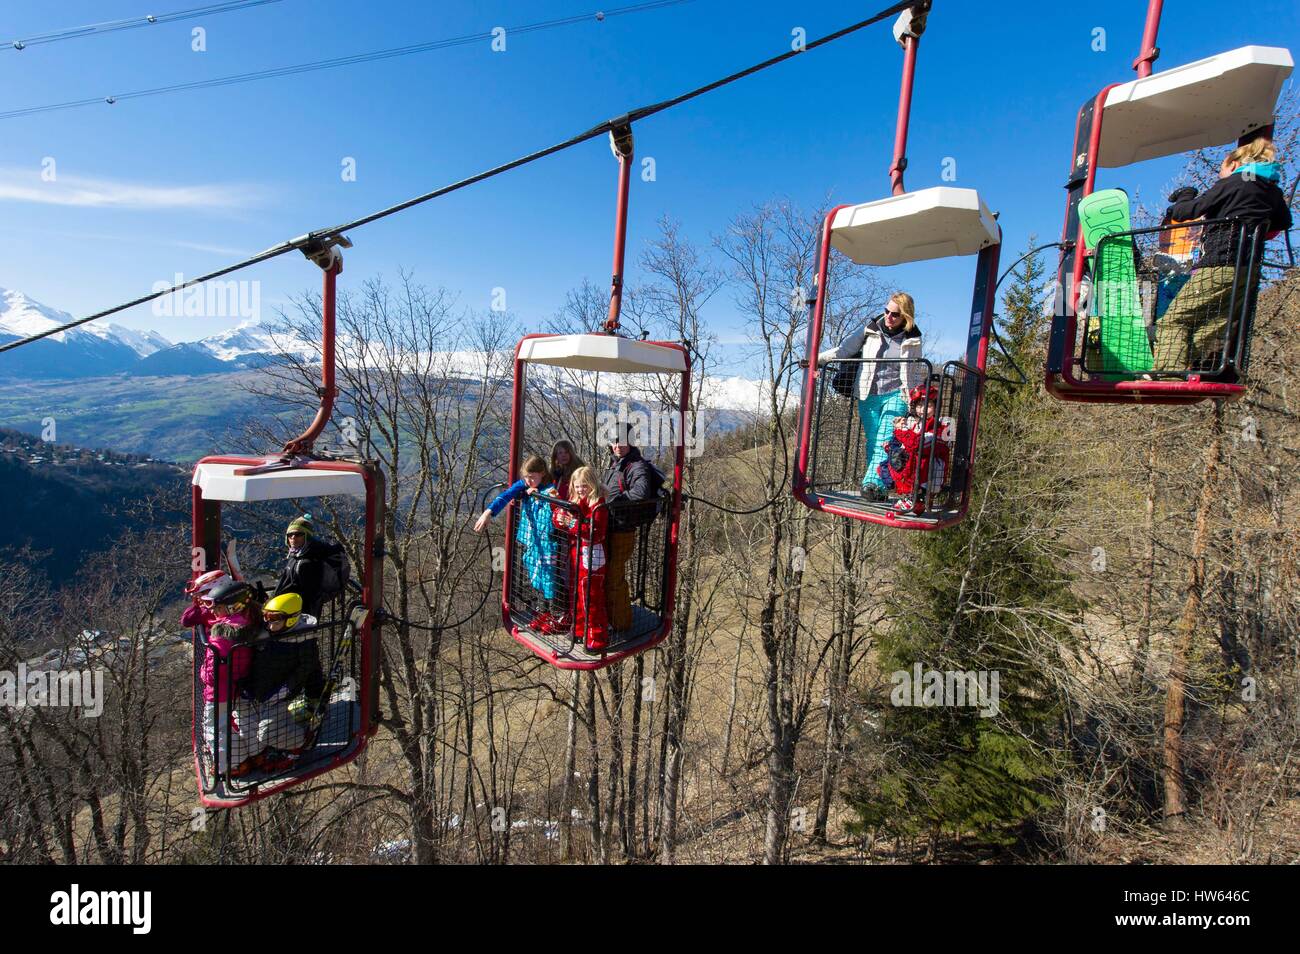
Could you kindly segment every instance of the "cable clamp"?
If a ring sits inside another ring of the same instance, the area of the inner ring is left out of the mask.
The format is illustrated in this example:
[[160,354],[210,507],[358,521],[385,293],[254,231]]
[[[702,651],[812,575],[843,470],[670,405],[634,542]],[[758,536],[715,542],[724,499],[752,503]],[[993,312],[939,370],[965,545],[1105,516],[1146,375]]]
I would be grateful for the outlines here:
[[633,134],[630,118],[627,113],[620,117],[609,121],[611,128],[609,133],[611,150],[616,158],[621,160],[630,159],[633,154]]
[[926,22],[931,5],[931,0],[923,0],[900,14],[892,28],[894,37],[900,46],[906,47],[906,38],[919,39],[926,27]]
[[1160,57],[1160,47],[1154,46],[1145,51],[1137,58],[1132,62],[1131,67],[1136,71],[1143,62],[1153,64]]
[[323,235],[309,234],[290,240],[289,245],[302,251],[304,255],[323,270],[328,271],[342,262],[341,248],[352,248],[352,241],[340,233]]

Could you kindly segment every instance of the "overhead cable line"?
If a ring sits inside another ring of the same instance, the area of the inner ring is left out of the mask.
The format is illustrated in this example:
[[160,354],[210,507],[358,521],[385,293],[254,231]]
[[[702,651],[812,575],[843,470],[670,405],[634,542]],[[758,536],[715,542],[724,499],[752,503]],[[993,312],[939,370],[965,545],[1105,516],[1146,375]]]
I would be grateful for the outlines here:
[[162,14],[151,14],[85,25],[32,36],[12,41],[0,41],[0,49],[24,50],[28,47],[75,39],[102,35],[123,30],[132,29],[229,12],[281,2],[281,0],[228,0],[224,2]]
[[0,345],[0,354],[93,321],[297,250],[303,250],[338,241],[344,233],[528,164],[626,126],[631,122],[657,114],[810,50],[820,47],[885,19],[913,5],[914,0],[901,0],[869,18],[809,43],[805,47],[785,53],[671,99],[631,111],[623,116],[605,121],[564,141],[354,220],[329,228],[316,230],[279,244],[244,260],[187,281],[175,284],[110,308],[17,340]]
[[[493,30],[470,35],[442,39],[298,64],[138,90],[0,111],[0,120],[105,103],[112,105],[122,101],[178,92],[221,87],[377,61],[490,41],[497,35]],[[629,6],[560,18],[504,29],[506,36],[536,32],[594,20],[600,21],[615,16],[637,13],[690,2],[694,0],[651,0]]]

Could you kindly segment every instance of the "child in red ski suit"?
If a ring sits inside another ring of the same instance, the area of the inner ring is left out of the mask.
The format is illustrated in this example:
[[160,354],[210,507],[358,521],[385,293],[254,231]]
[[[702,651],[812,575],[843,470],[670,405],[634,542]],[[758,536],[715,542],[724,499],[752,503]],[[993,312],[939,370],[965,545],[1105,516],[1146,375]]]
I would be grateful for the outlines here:
[[[889,469],[887,483],[900,498],[893,507],[899,512],[919,512],[924,509],[927,491],[932,495],[938,492],[946,480],[950,463],[950,447],[937,432],[935,414],[939,398],[938,387],[921,385],[909,391],[910,415],[896,420],[893,436],[885,445],[888,461],[881,467]],[[916,486],[918,471],[917,456],[921,458],[919,467],[920,485]]]
[[604,502],[604,492],[592,468],[584,466],[577,469],[570,478],[570,500],[579,507],[578,515],[557,509],[555,525],[578,538],[573,548],[575,571],[572,577],[574,581],[575,634],[584,638],[585,649],[594,653],[604,652],[608,646],[609,627],[605,597],[605,548],[608,526],[608,509]]

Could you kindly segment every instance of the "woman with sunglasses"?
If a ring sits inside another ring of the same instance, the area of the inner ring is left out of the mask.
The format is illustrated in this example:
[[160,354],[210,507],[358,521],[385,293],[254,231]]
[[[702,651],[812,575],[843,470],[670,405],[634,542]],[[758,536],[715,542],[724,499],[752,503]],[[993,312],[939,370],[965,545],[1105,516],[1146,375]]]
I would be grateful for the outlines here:
[[887,460],[885,444],[892,437],[895,418],[908,414],[908,392],[926,382],[928,371],[922,362],[923,352],[922,334],[916,326],[914,300],[909,294],[899,291],[891,295],[881,315],[872,318],[836,346],[818,354],[819,366],[834,361],[859,358],[854,391],[858,404],[858,413],[864,436],[867,458],[861,493],[868,501],[881,502],[887,500],[887,490],[879,475],[879,466]]

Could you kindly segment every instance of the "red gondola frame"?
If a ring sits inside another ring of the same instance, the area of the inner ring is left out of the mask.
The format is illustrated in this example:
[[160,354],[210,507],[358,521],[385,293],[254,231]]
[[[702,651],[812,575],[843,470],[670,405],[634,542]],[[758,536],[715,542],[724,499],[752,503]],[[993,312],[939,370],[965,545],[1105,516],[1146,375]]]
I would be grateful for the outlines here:
[[[685,429],[690,396],[690,355],[688,349],[678,342],[655,341],[643,343],[676,351],[681,354],[685,369],[681,373],[680,404],[678,410],[681,440],[676,444],[668,513],[664,557],[663,611],[657,628],[650,637],[636,640],[625,649],[616,649],[601,655],[598,659],[575,658],[558,653],[546,642],[536,639],[528,629],[515,621],[510,603],[511,578],[515,565],[514,553],[517,507],[513,504],[508,508],[504,544],[505,551],[501,609],[503,625],[515,640],[557,668],[588,671],[601,669],[656,646],[664,640],[671,630],[673,622],[685,454]],[[523,418],[526,399],[526,361],[520,358],[520,351],[526,341],[556,337],[548,334],[537,333],[524,336],[516,347],[513,377],[511,435],[506,478],[509,483],[515,480],[522,457]]]
[[[1104,110],[1109,93],[1123,83],[1111,83],[1086,102],[1079,111],[1067,190],[1067,202],[1058,270],[1058,284],[1045,373],[1045,389],[1058,399],[1077,402],[1184,405],[1214,398],[1237,401],[1247,390],[1244,384],[1204,380],[1201,374],[1188,373],[1185,380],[1106,380],[1098,374],[1095,380],[1082,380],[1074,374],[1078,336],[1077,311],[1086,258],[1078,211],[1079,201],[1093,192],[1101,143]],[[1163,0],[1149,0],[1141,50],[1133,65],[1140,79],[1150,76],[1159,51],[1156,43]],[[1240,144],[1271,132],[1272,126],[1264,126],[1240,138]],[[1242,303],[1243,314],[1253,305],[1249,290]],[[1243,344],[1243,355],[1249,348],[1249,340]]]
[[[315,470],[360,474],[365,491],[365,526],[360,597],[345,604],[365,610],[357,631],[361,668],[358,695],[360,723],[352,744],[342,754],[301,774],[274,778],[253,786],[238,798],[218,798],[205,789],[200,761],[204,741],[199,736],[196,718],[192,727],[192,742],[201,803],[210,808],[229,808],[259,800],[320,775],[356,759],[376,731],[379,718],[378,697],[381,651],[379,631],[382,621],[384,533],[386,500],[384,475],[376,462],[314,456],[312,447],[330,419],[337,390],[335,384],[335,323],[337,278],[343,269],[340,249],[352,245],[343,235],[304,244],[303,252],[322,269],[322,365],[319,409],[305,432],[287,443],[279,456],[264,457],[229,455],[204,457],[196,466],[196,475],[202,465],[234,465],[234,476],[251,476],[269,472]],[[203,553],[202,569],[193,569],[193,576],[221,564],[221,500],[206,500],[196,479],[192,487],[192,548]],[[192,704],[194,713],[200,713],[197,679]],[[205,649],[197,631],[194,636],[194,652]]]

